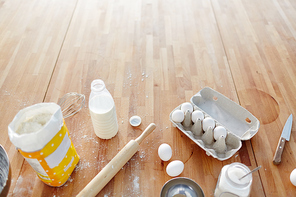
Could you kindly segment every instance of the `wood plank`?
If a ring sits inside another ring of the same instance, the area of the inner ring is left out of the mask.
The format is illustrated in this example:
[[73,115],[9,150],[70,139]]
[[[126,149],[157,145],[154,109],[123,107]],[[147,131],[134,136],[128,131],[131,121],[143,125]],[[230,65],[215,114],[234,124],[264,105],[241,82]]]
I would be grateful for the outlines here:
[[[179,159],[185,162],[185,171],[180,175],[191,178],[201,185],[207,196],[212,195],[222,166],[235,161],[245,163],[251,168],[262,165],[262,169],[254,175],[252,196],[295,196],[294,188],[289,180],[289,174],[295,167],[295,141],[292,127],[292,137],[285,147],[282,163],[277,167],[272,164],[273,155],[284,124],[289,114],[295,112],[295,49],[295,3],[291,1],[223,1],[156,1],[99,1],[83,1],[70,1],[62,2],[32,1],[26,2],[4,1],[0,2],[0,95],[2,116],[0,142],[8,150],[13,169],[13,177],[10,196],[46,196],[50,193],[57,196],[75,196],[92,178],[128,141],[137,137],[150,122],[157,122],[158,130],[148,137],[137,154],[124,167],[98,196],[139,196],[140,194],[158,196],[162,185],[171,178],[164,172],[168,162],[161,162],[157,155],[157,148],[163,142],[169,143],[173,148],[173,159]],[[100,140],[94,134],[87,107],[75,116],[66,120],[74,143],[81,157],[81,161],[69,180],[63,187],[57,188],[48,187],[39,180],[32,169],[16,151],[7,136],[7,126],[14,116],[21,108],[41,101],[57,101],[65,92],[76,91],[89,95],[91,80],[101,77],[114,96],[120,128],[118,135],[110,140]],[[246,108],[259,118],[261,125],[260,132],[250,141],[245,141],[240,151],[229,160],[222,162],[207,156],[205,152],[179,131],[171,126],[168,116],[172,109],[181,103],[189,100],[191,96],[205,86],[212,87]],[[128,123],[128,118],[135,114],[140,115],[144,123],[138,128],[132,128]],[[50,84],[50,80],[56,62],[57,66]],[[71,17],[74,10],[73,20],[70,26]],[[151,192],[152,185],[155,189]]]
[[[90,93],[90,84],[92,80],[99,78],[104,80],[108,89],[114,97],[120,129],[116,137],[109,140],[101,140],[95,136],[87,106],[78,114],[66,120],[74,144],[81,158],[79,165],[65,186],[58,189],[47,187],[43,189],[42,194],[51,193],[69,196],[78,194],[82,189],[116,154],[129,140],[136,138],[149,123],[156,122],[157,128],[143,143],[139,151],[134,156],[97,196],[115,196],[119,195],[128,196],[159,196],[163,184],[172,178],[166,174],[165,169],[169,162],[163,162],[158,158],[157,149],[160,144],[165,142],[171,145],[173,149],[173,160],[179,159],[185,163],[185,170],[181,175],[195,180],[203,189],[206,196],[212,196],[222,166],[235,161],[245,163],[251,168],[256,168],[256,163],[250,142],[243,143],[243,148],[233,157],[227,161],[221,162],[211,157],[207,156],[205,152],[177,129],[172,126],[169,120],[169,114],[178,105],[187,101],[203,87],[210,86],[238,103],[236,91],[210,1],[206,0],[198,1],[157,1],[153,0],[133,1],[103,1],[85,0],[78,3],[54,72],[45,101],[55,101],[65,93],[74,91],[85,94],[87,100]],[[142,119],[142,123],[139,128],[132,128],[127,121],[133,115],[139,115]],[[255,188],[253,194],[263,194],[259,176],[254,174]]]
[[61,48],[75,5],[75,1],[43,1],[45,0],[17,1],[11,0],[9,1],[0,1],[0,101],[0,116],[1,122],[0,126],[1,134],[0,142],[5,148],[10,159],[12,170],[12,180],[9,194],[13,196],[31,196],[34,185],[34,180],[38,179],[32,168],[26,163],[23,164],[24,159],[16,150],[8,138],[7,127],[19,110],[30,105],[44,101],[45,94]]
[[296,105],[294,97],[295,93],[296,56],[295,48],[296,44],[296,10],[295,1],[279,1],[275,0],[271,1],[246,1],[242,0],[236,1],[220,1],[212,0],[214,11],[227,55],[239,98],[241,104],[259,118],[261,125],[259,132],[252,140],[252,145],[255,155],[257,164],[262,166],[263,169],[259,171],[266,196],[296,196],[296,191],[289,179],[291,171],[295,168],[295,157],[296,153],[295,144],[294,125],[292,131],[291,140],[286,144],[282,158],[282,163],[278,166],[273,165],[272,160],[278,141],[287,118],[291,113],[295,114]]

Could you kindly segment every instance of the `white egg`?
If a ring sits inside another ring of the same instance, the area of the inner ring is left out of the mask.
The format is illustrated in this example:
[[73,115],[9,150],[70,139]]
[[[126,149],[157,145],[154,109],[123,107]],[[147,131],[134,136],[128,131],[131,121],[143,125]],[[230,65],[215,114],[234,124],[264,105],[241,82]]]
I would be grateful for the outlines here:
[[179,175],[183,172],[184,168],[184,163],[182,161],[176,160],[171,162],[167,165],[166,170],[167,174],[172,177],[174,177]]
[[206,131],[207,131],[208,127],[210,127],[214,128],[215,127],[215,123],[214,119],[213,119],[209,117],[208,117],[204,119],[202,123],[203,127],[203,130]]
[[204,116],[203,112],[199,111],[200,110],[196,110],[192,112],[192,122],[194,122],[195,123],[197,119],[200,119],[201,121],[204,120]]
[[227,136],[227,132],[225,128],[222,126],[217,126],[214,130],[214,139],[217,140],[218,140],[219,137],[223,135],[225,138]]
[[184,112],[181,110],[175,110],[172,114],[172,120],[177,123],[179,123],[183,121],[184,119]]
[[170,146],[168,144],[164,143],[160,145],[158,149],[158,154],[161,160],[162,159],[163,161],[167,161],[171,159],[170,158],[172,157],[172,150]]
[[181,110],[185,113],[188,109],[191,114],[193,111],[193,107],[191,103],[187,102],[183,103],[181,106]]
[[290,176],[290,180],[293,185],[296,186],[296,169],[295,169],[291,172]]

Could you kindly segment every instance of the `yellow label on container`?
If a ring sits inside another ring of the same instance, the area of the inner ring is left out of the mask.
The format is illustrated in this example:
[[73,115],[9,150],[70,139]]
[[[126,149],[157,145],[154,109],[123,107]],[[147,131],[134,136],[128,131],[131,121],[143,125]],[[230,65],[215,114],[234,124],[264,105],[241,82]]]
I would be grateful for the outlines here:
[[73,171],[79,160],[79,157],[70,138],[68,130],[64,121],[64,123],[61,129],[41,150],[33,152],[24,152],[20,150],[20,152],[30,164],[37,173],[38,177],[45,183],[51,186],[60,186],[64,184],[68,179]]

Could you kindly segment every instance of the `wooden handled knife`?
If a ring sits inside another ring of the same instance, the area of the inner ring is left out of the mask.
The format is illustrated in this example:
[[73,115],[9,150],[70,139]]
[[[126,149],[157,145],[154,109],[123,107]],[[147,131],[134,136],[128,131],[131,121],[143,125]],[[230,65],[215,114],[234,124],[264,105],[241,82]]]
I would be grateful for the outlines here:
[[286,141],[289,141],[292,127],[292,124],[293,118],[292,113],[287,120],[284,127],[280,138],[277,146],[273,160],[273,163],[276,165],[280,164],[281,160],[281,157],[285,144]]

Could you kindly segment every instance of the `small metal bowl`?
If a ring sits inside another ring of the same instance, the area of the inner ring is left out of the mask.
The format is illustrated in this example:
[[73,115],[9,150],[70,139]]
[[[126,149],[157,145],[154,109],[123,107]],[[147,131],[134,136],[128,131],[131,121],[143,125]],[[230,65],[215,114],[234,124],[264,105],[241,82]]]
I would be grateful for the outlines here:
[[161,191],[160,196],[161,197],[203,197],[205,196],[203,191],[199,185],[191,179],[183,177],[180,177],[172,179],[165,183]]
[[11,181],[11,170],[9,161],[8,156],[2,145],[0,145],[0,197],[3,197],[7,196],[9,189]]

